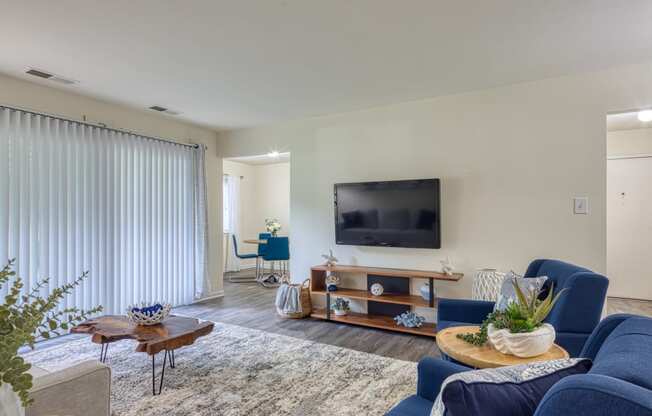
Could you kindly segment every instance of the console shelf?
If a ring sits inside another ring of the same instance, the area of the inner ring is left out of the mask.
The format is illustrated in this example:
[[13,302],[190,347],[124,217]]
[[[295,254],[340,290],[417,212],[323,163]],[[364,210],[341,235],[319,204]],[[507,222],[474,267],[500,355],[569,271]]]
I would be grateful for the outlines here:
[[[430,307],[429,302],[419,296],[403,294],[384,294],[380,296],[375,296],[368,292],[368,291],[356,289],[348,289],[342,288],[334,292],[330,292],[331,296],[335,296],[356,299],[386,303],[408,305],[422,307]],[[327,295],[326,291],[317,290],[312,292],[313,294],[320,295]],[[436,298],[434,304],[436,305]]]
[[[321,319],[394,331],[432,337],[436,336],[436,325],[432,323],[425,323],[419,328],[410,328],[397,325],[392,317],[399,313],[417,307],[436,308],[435,302],[433,280],[458,281],[464,276],[459,273],[448,275],[434,271],[428,271],[340,265],[329,267],[323,265],[311,267],[310,289],[312,295],[325,296],[327,308],[314,310],[310,317],[317,319]],[[365,278],[365,287],[380,279],[385,287],[393,287],[394,291],[389,290],[381,296],[374,296],[367,290],[339,287],[337,291],[331,292],[326,291],[326,277],[328,273],[352,273]],[[365,314],[349,312],[346,316],[337,316],[330,310],[331,296],[362,300],[366,302],[369,313]],[[429,282],[430,290],[430,299],[426,300],[421,297],[410,294],[409,290],[410,286],[409,279],[425,279]]]
[[[375,328],[389,330],[406,333],[436,338],[436,325],[432,323],[424,323],[420,328],[410,328],[396,325],[395,321],[391,317],[379,315],[372,315],[349,312],[346,316],[338,316],[333,313],[331,314],[330,321],[338,322]],[[326,309],[315,309],[311,315],[312,318],[321,319],[326,319]]]

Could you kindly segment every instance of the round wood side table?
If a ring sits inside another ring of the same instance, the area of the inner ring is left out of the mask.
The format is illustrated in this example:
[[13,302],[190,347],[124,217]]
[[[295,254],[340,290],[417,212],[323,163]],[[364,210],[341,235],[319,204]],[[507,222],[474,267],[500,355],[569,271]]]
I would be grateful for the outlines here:
[[568,352],[556,344],[553,345],[548,352],[538,356],[527,358],[522,358],[502,353],[496,350],[487,344],[483,346],[476,346],[457,338],[457,335],[463,333],[475,333],[479,332],[479,326],[461,326],[457,327],[450,327],[438,332],[436,336],[436,341],[440,351],[457,361],[474,368],[491,368],[536,362],[570,358]]

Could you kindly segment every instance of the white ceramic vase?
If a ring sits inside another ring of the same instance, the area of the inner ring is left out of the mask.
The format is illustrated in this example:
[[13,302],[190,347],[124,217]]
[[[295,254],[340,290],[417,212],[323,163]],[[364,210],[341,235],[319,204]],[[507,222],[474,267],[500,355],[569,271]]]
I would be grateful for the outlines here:
[[335,309],[333,309],[334,312],[336,316],[343,316],[347,315],[347,310]]
[[517,356],[523,358],[538,356],[548,351],[553,344],[556,336],[555,330],[552,325],[545,323],[541,327],[534,331],[529,333],[511,333],[506,329],[496,329],[491,323],[487,330],[488,342],[497,350],[503,353]]
[[0,416],[25,416],[25,410],[23,407],[19,398],[8,383],[3,383],[0,386]]

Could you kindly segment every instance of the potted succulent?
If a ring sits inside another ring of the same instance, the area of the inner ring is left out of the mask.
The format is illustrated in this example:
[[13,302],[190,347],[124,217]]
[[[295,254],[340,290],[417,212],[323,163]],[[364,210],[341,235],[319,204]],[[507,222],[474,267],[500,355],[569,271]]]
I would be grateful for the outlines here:
[[493,311],[482,324],[480,332],[476,334],[459,334],[459,338],[476,345],[482,345],[488,342],[493,347],[503,353],[525,358],[539,355],[548,351],[554,342],[556,334],[553,326],[543,322],[563,291],[563,290],[553,297],[554,287],[552,287],[544,300],[539,299],[540,292],[536,290],[524,293],[514,279],[513,283],[516,295],[516,300],[508,305],[504,311]]
[[101,306],[85,311],[74,308],[58,308],[58,303],[88,276],[88,271],[72,282],[50,290],[46,298],[38,295],[48,286],[48,279],[40,281],[28,292],[23,292],[23,282],[12,269],[14,260],[10,261],[0,272],[0,289],[11,280],[13,280],[4,301],[0,306],[0,410],[4,411],[3,415],[18,416],[24,414],[24,408],[30,404],[29,390],[32,386],[32,376],[27,371],[32,367],[17,352],[23,346],[33,347],[38,338],[47,339],[64,331],[102,310]]
[[275,219],[267,219],[265,220],[266,226],[266,230],[270,233],[271,233],[273,237],[277,236],[278,232],[282,227],[280,223],[277,219],[273,218]]
[[336,298],[334,303],[332,304],[332,308],[336,316],[342,316],[347,315],[348,311],[350,311],[350,302],[347,300],[343,298]]

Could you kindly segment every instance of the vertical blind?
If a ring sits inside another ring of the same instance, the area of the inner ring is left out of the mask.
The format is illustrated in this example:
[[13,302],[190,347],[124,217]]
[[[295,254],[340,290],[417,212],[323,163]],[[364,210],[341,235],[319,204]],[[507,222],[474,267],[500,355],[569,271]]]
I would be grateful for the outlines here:
[[128,305],[139,301],[160,300],[176,305],[188,303],[201,295],[205,260],[205,186],[205,178],[200,172],[203,167],[203,149],[161,141],[123,132],[8,108],[0,107],[0,262],[15,257],[16,272],[25,280],[24,290],[29,291],[41,278],[50,277],[49,289],[71,281],[85,271],[89,271],[89,278],[61,305],[86,308],[101,304],[107,313],[123,313]]

